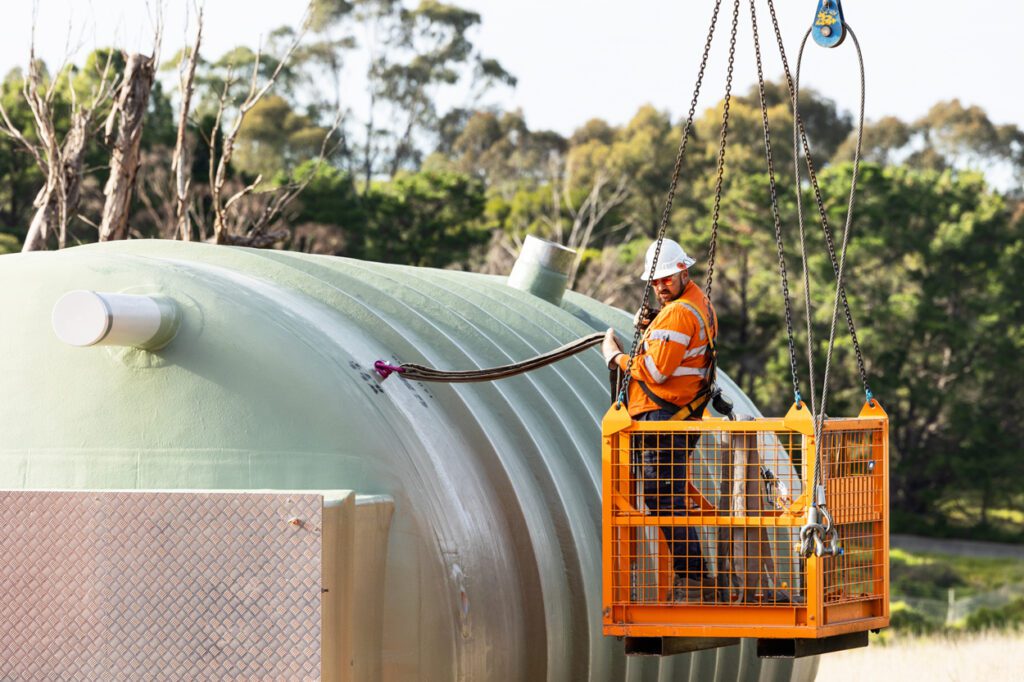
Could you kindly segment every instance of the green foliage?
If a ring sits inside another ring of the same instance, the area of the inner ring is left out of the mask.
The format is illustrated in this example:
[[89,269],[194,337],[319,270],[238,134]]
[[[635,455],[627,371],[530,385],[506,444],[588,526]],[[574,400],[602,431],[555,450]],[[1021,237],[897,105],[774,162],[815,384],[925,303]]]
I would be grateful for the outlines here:
[[902,604],[899,609],[894,606],[890,614],[890,627],[895,631],[921,636],[935,634],[946,629],[943,621],[906,605]]
[[[473,247],[485,243],[490,235],[483,222],[485,200],[482,182],[465,175],[449,171],[426,171],[402,174],[389,181],[376,181],[364,194],[357,193],[351,174],[326,165],[320,165],[302,195],[301,206],[295,222],[334,226],[333,242],[341,245],[332,252],[372,261],[412,264],[431,267],[442,267],[461,262]],[[308,163],[296,170],[295,179],[302,180],[314,171],[314,164]],[[317,248],[307,240],[296,245],[307,250]]]
[[950,588],[962,586],[966,583],[958,572],[946,562],[932,562],[910,563],[894,555],[890,562],[890,582],[892,591],[904,597],[939,599],[945,599]]
[[329,130],[317,125],[308,117],[296,112],[288,101],[277,95],[268,95],[258,102],[248,114],[238,135],[233,163],[236,169],[253,176],[260,175],[269,179],[279,172],[288,170],[303,161],[317,156]]
[[13,235],[0,233],[0,255],[19,252],[21,248],[21,243]]
[[[309,222],[338,226],[342,232],[353,234],[366,230],[367,216],[350,174],[327,164],[318,165],[313,161],[308,161],[296,169],[294,176],[295,181],[305,181],[311,174],[315,174],[303,192],[300,199],[301,207],[295,222]],[[284,184],[289,178],[285,176],[279,176],[276,184]]]
[[[867,167],[861,171],[857,229],[848,257],[855,265],[848,282],[855,318],[861,321],[862,342],[872,361],[872,384],[893,420],[893,496],[905,510],[928,514],[944,496],[979,495],[987,508],[1010,502],[1015,490],[1009,480],[1020,481],[1019,449],[1021,426],[1009,415],[1023,407],[1021,392],[1005,379],[1022,372],[1020,334],[1024,321],[1020,307],[1007,296],[1009,282],[1024,281],[1019,259],[1007,258],[1024,244],[1021,228],[1012,224],[1004,201],[977,174],[913,170],[903,167]],[[846,368],[837,376],[841,399],[836,406],[854,410],[859,399],[847,345],[840,354]],[[849,182],[849,167],[838,167],[821,175],[826,196],[839,197]],[[827,290],[818,298],[819,322],[827,322],[831,307]],[[831,266],[820,256],[815,267],[819,282],[827,278]],[[833,224],[840,225],[843,207],[839,198],[829,210]]]
[[910,588],[914,590],[922,590],[944,600],[946,596],[944,589],[955,587],[958,595],[964,596],[1002,589],[1007,586],[1024,584],[1024,562],[1011,558],[994,558],[982,556],[968,556],[926,552],[911,552],[892,548],[890,555],[891,578],[894,593],[909,596],[897,588],[897,580],[903,581],[903,576],[915,576],[919,580],[930,582],[929,586]]
[[[1019,628],[1024,624],[1024,599],[1020,598],[995,606],[1015,593],[1024,585],[1024,564],[1020,560],[930,553],[912,553],[894,548],[890,553],[891,627],[895,630],[921,635],[955,631],[962,628],[971,631],[995,629],[1003,630]],[[946,619],[951,607],[961,620],[947,624]]]
[[441,267],[464,260],[471,248],[486,242],[490,234],[482,222],[485,201],[483,186],[479,181],[458,173],[425,171],[417,173],[401,174],[388,183],[375,183],[363,198],[368,218],[365,230],[351,241],[352,254],[371,260],[434,267]]
[[[834,101],[821,95],[812,88],[803,87],[800,91],[800,114],[814,153],[819,158],[831,158],[839,146],[848,136],[854,128],[853,116],[848,112],[840,111]],[[781,134],[787,134],[787,140],[792,133],[792,117],[789,112],[790,102],[790,94],[785,79],[765,83],[765,100],[770,109],[771,128]],[[760,110],[760,99],[757,86],[753,85],[747,94],[735,99],[748,107]],[[782,119],[775,117],[785,111]]]
[[[991,121],[985,111],[977,106],[965,106],[957,99],[934,104],[927,113],[916,121],[907,123],[893,117],[886,117],[865,126],[863,153],[866,159],[885,164],[900,162],[917,169],[940,170],[952,168],[983,171],[1004,170],[1015,180],[1016,186],[1009,193],[1020,198],[1024,181],[1024,132],[1013,124],[998,125]],[[852,158],[855,142],[852,132],[835,154],[836,158],[846,160]]]
[[315,0],[312,4],[309,21],[309,27],[314,31],[319,32],[324,30],[345,17],[354,9],[354,3],[343,0]]
[[1019,598],[1014,601],[1001,607],[993,608],[982,607],[967,617],[965,627],[969,631],[974,631],[1020,629],[1024,626],[1024,598]]

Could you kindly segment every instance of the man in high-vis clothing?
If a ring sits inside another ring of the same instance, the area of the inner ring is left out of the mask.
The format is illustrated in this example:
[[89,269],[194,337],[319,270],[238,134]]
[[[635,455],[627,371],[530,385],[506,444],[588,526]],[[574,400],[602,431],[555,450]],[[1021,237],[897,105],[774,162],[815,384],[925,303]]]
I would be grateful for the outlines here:
[[[636,421],[665,421],[675,419],[700,419],[712,395],[715,371],[715,341],[718,329],[715,311],[702,289],[689,279],[689,269],[695,262],[676,241],[665,239],[653,271],[652,288],[663,306],[647,326],[631,365],[611,328],[606,335],[601,349],[609,367],[631,372],[627,401],[629,414]],[[674,436],[650,434],[634,443],[634,452],[641,451],[636,463],[642,475],[645,503],[650,513],[664,515],[687,514],[687,461],[700,435],[694,433]],[[688,590],[713,588],[704,565],[697,533],[693,526],[671,526],[663,528],[673,559],[677,598]],[[641,279],[646,280],[651,273],[657,242],[648,249]]]

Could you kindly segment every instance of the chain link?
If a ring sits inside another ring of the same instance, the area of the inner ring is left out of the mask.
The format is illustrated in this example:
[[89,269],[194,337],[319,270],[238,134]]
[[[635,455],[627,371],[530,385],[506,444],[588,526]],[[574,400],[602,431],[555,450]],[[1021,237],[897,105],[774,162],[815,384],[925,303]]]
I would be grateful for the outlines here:
[[[690,133],[695,114],[720,9],[721,0],[716,0],[691,102],[675,161],[673,173],[661,220],[654,257],[641,300],[641,311],[645,310],[652,286],[654,274],[670,217],[675,194]],[[631,380],[631,369],[642,331],[639,321],[635,328],[628,361],[619,394],[619,402],[623,402],[628,394],[628,387]]]
[[706,277],[705,294],[710,301],[712,286],[717,244],[721,198],[723,185],[725,158],[727,146],[729,117],[734,68],[735,53],[740,4],[740,0],[735,0],[733,9],[727,74],[717,166],[717,173],[712,221],[712,230],[709,248],[708,263]]
[[766,158],[769,175],[769,185],[782,294],[783,295],[794,397],[796,403],[800,403],[800,394],[790,296],[779,210],[767,107],[755,4],[754,0],[750,0],[750,5],[758,78],[758,82]]

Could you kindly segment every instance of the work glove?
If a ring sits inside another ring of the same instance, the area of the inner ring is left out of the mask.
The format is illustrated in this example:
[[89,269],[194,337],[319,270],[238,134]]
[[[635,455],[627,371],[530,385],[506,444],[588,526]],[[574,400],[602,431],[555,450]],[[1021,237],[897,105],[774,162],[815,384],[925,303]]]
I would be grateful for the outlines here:
[[623,353],[622,349],[613,329],[609,328],[606,333],[602,343],[601,352],[610,370],[615,367],[614,363],[616,356]]
[[714,409],[726,418],[735,419],[733,404],[717,386],[713,390],[711,396],[711,404]]
[[639,327],[641,331],[645,331],[659,311],[657,310],[652,310],[646,305],[639,310],[638,310],[633,319],[634,328]]

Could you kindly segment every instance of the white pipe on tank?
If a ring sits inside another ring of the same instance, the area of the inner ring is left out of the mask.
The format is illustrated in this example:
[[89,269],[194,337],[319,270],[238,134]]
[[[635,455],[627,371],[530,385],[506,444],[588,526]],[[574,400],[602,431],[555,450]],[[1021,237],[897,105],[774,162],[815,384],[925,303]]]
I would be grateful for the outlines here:
[[73,290],[63,295],[54,306],[52,312],[52,326],[58,338],[69,345],[81,347],[97,345],[126,346],[149,350],[157,350],[164,347],[175,337],[179,324],[178,307],[172,300],[159,296],[98,292],[86,290]]

